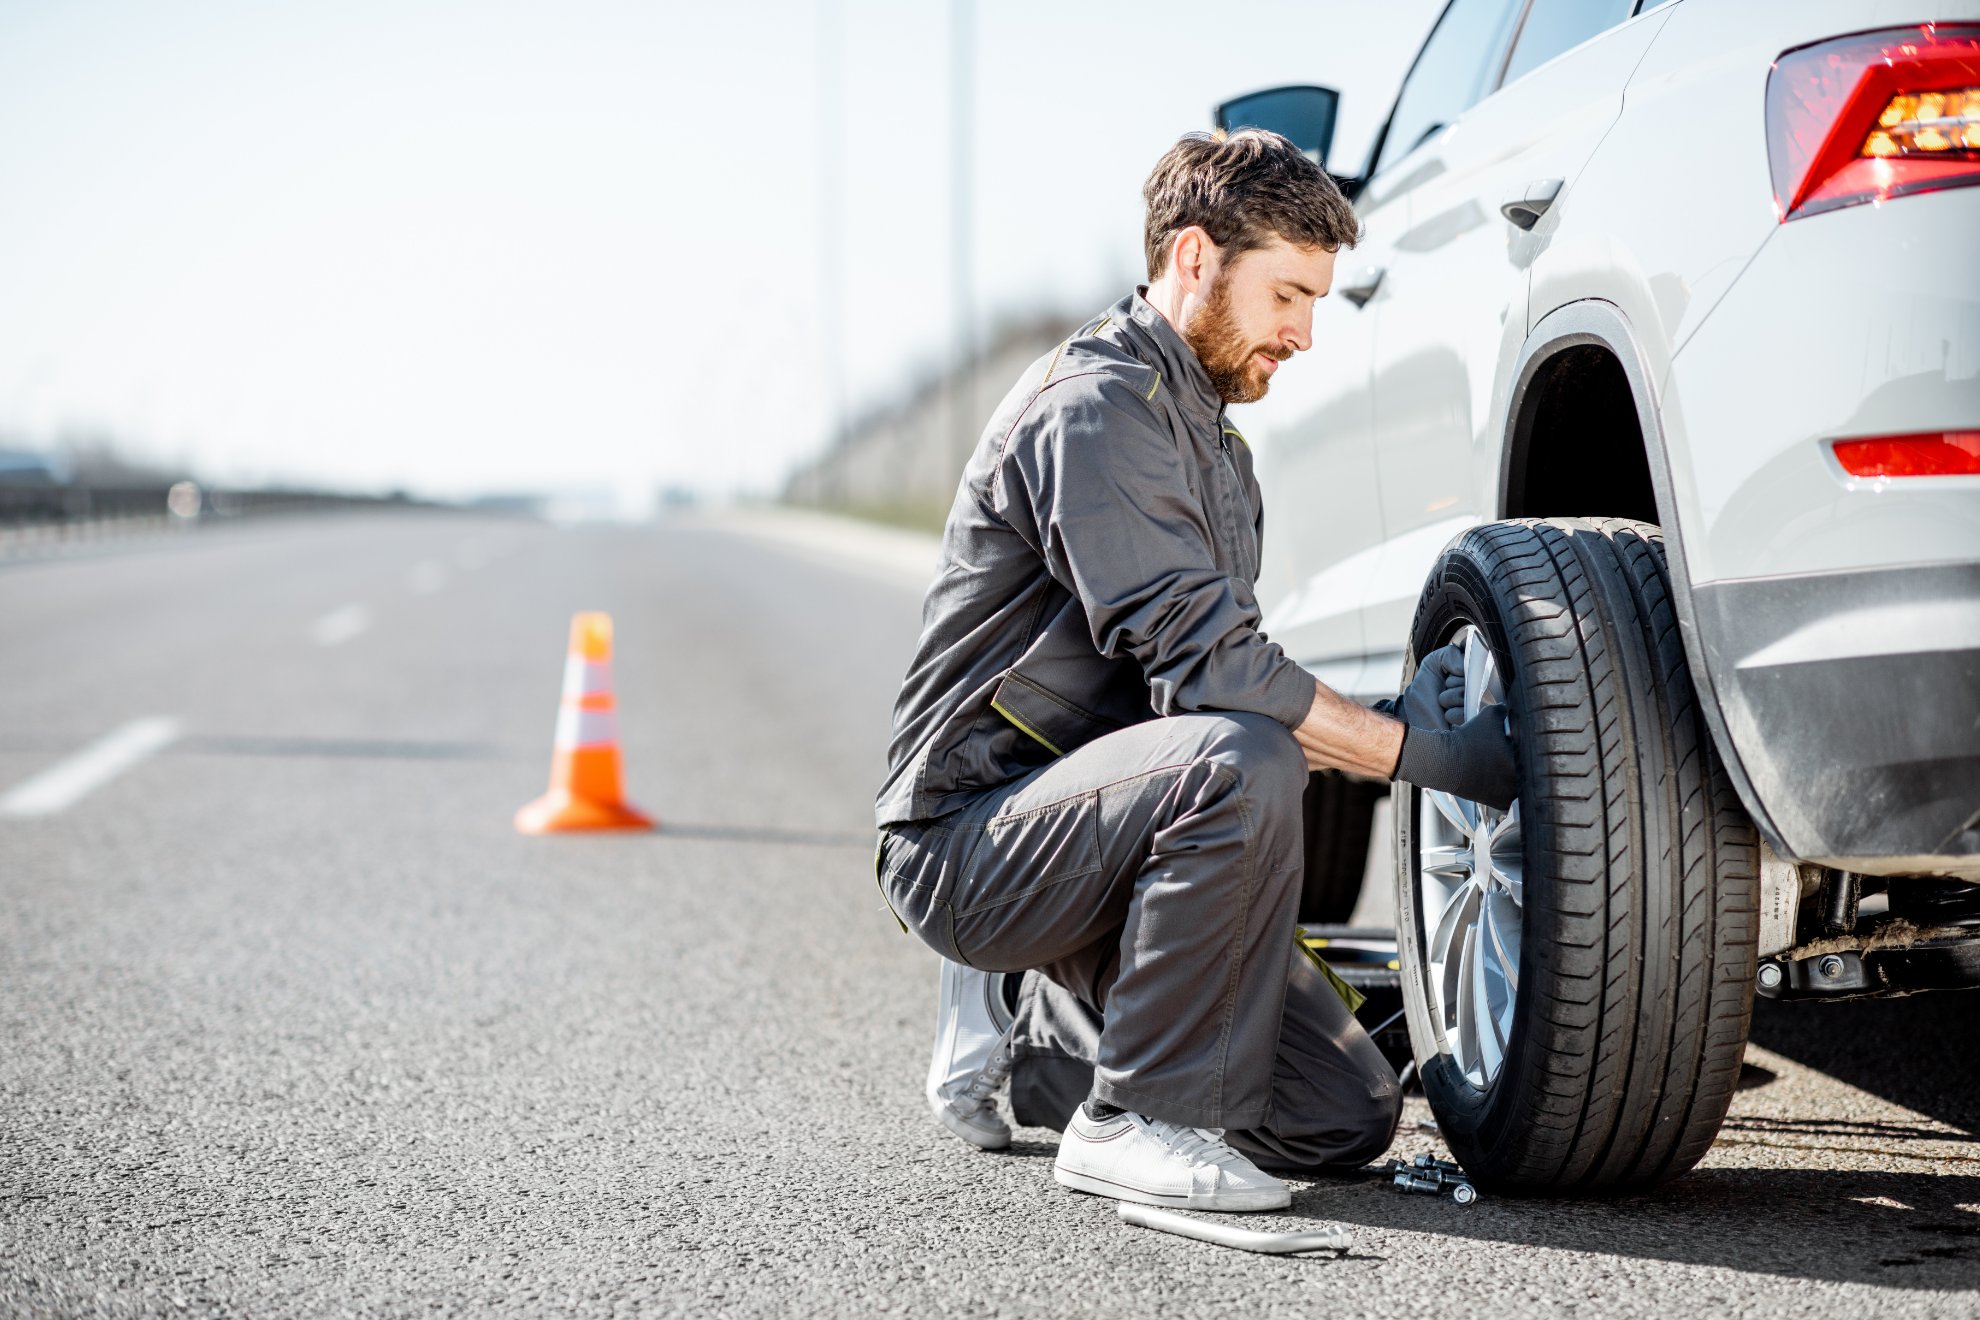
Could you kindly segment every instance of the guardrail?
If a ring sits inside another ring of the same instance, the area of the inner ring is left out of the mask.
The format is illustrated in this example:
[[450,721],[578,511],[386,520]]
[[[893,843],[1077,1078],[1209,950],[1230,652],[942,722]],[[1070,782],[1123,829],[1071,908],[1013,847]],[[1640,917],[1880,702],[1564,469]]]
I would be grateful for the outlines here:
[[169,485],[0,485],[0,557],[152,531],[184,530],[205,523],[278,514],[343,510],[441,507],[402,496],[375,496],[281,489],[205,490],[190,481]]

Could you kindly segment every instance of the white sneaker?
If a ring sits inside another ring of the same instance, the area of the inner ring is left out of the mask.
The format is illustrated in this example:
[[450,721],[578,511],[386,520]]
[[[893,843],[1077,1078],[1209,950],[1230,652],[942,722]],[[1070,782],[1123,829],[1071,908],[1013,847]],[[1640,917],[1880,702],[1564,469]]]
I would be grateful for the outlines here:
[[1060,1184],[1079,1191],[1145,1204],[1228,1212],[1268,1211],[1287,1207],[1291,1200],[1288,1185],[1265,1173],[1223,1142],[1220,1130],[1191,1128],[1126,1112],[1100,1122],[1089,1118],[1082,1104],[1066,1126],[1055,1163],[1055,1178]]
[[1009,1146],[1012,1132],[997,1112],[995,1096],[1008,1077],[1011,1065],[1010,1038],[1015,1024],[1003,998],[1004,973],[988,973],[943,960],[941,972],[937,1028],[926,1093],[933,1114],[946,1128],[967,1142],[989,1151]]

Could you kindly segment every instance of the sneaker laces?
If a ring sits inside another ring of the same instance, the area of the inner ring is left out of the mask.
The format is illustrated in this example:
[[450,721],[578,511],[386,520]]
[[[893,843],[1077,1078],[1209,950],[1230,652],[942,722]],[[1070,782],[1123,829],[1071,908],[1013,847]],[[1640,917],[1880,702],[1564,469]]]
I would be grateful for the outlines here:
[[1012,1065],[1011,1035],[1007,1032],[1001,1039],[984,1066],[958,1093],[958,1099],[977,1107],[989,1102],[990,1098],[1003,1086],[1009,1075]]
[[1150,1130],[1171,1154],[1193,1165],[1205,1164],[1227,1167],[1240,1156],[1222,1140],[1222,1130],[1186,1127],[1160,1120],[1144,1118]]

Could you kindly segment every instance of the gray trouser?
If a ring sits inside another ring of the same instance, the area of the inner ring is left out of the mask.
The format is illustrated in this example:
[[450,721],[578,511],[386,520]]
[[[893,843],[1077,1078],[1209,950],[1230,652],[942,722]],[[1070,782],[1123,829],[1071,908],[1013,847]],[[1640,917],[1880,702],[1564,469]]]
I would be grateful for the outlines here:
[[[1150,721],[1103,736],[937,820],[896,825],[883,836],[879,868],[887,898],[904,923],[943,956],[986,970],[1038,971],[1051,985],[1027,977],[1019,1049],[1091,1064],[1094,1097],[1153,1118],[1226,1130],[1231,1143],[1271,1168],[1359,1164],[1380,1154],[1393,1135],[1401,1106],[1396,1076],[1345,1006],[1294,945],[1294,927],[1302,874],[1301,801],[1308,771],[1288,729],[1267,717],[1245,714],[1188,714]],[[1081,1021],[1098,1015],[1098,1033],[1082,1039]]]

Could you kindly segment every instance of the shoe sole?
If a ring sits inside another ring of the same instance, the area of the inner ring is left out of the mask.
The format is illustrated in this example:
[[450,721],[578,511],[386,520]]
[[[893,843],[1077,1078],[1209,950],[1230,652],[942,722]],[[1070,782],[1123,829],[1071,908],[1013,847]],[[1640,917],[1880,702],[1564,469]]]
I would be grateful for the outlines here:
[[953,1134],[968,1143],[984,1150],[1000,1150],[1008,1148],[1011,1142],[1011,1135],[1009,1129],[987,1132],[973,1127],[951,1111],[946,1105],[931,1101],[931,1109],[938,1121]]
[[1073,1190],[1114,1199],[1156,1206],[1233,1213],[1261,1212],[1287,1208],[1291,1201],[1289,1189],[1260,1189],[1199,1198],[1193,1195],[1173,1195],[1156,1193],[1054,1165],[1054,1177],[1059,1184]]

